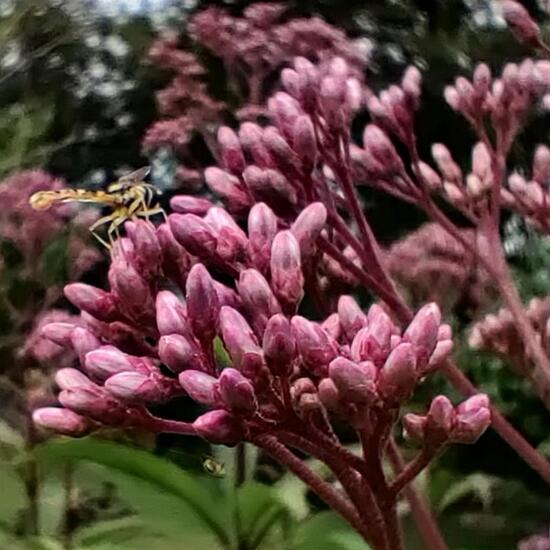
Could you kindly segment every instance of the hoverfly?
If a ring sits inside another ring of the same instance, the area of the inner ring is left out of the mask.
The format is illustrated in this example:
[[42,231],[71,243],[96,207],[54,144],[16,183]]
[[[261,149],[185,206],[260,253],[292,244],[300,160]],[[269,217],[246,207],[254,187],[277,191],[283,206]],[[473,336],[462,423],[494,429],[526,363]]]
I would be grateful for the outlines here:
[[[52,191],[40,191],[32,195],[29,200],[30,205],[36,210],[47,210],[57,203],[78,202],[91,203],[110,207],[113,212],[100,218],[89,228],[93,235],[104,245],[109,249],[113,241],[113,237],[124,222],[139,217],[148,218],[159,213],[165,215],[164,211],[154,198],[162,192],[144,181],[150,171],[150,167],[144,167],[123,176],[116,181],[108,185],[106,191],[101,190],[95,191],[80,189],[64,189]],[[95,231],[100,227],[109,223],[108,232],[109,244]]]

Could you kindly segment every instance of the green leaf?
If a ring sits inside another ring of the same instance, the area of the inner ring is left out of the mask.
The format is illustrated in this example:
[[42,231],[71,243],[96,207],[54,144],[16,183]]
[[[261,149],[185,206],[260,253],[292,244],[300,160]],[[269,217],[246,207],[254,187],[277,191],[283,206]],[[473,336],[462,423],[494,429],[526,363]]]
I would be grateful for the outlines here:
[[339,516],[335,512],[328,511],[316,514],[309,519],[302,522],[296,530],[290,548],[293,550],[367,550],[370,548],[364,540]]
[[239,521],[239,538],[250,543],[254,542],[257,547],[265,537],[269,536],[271,530],[277,527],[282,523],[288,523],[289,516],[289,512],[279,498],[278,493],[274,488],[254,482],[250,482],[240,487],[237,493],[237,510]]
[[108,542],[112,544],[124,544],[135,539],[144,538],[148,535],[154,535],[158,536],[161,534],[153,532],[150,527],[146,526],[140,518],[136,516],[131,516],[127,517],[102,521],[81,529],[75,535],[74,540],[77,546],[84,548],[93,548]]
[[186,538],[199,531],[201,537],[209,533],[217,538],[223,547],[228,545],[230,541],[226,511],[219,494],[214,494],[196,479],[170,462],[144,451],[119,444],[97,440],[92,438],[78,440],[58,439],[46,443],[37,450],[37,455],[47,464],[78,460],[88,461],[107,468],[102,475],[116,485],[123,498],[140,514],[143,520],[162,529],[173,530]]
[[443,495],[438,505],[438,510],[443,511],[466,497],[475,497],[482,505],[484,509],[488,509],[491,504],[493,491],[495,486],[500,480],[496,477],[480,473],[473,473],[452,484]]

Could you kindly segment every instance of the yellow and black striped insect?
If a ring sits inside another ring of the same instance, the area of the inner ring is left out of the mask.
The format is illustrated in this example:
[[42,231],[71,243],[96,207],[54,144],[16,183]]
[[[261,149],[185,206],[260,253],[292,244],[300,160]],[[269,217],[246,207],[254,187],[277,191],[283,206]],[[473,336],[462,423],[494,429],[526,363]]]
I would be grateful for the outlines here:
[[[121,177],[116,181],[108,185],[106,190],[65,189],[50,191],[40,191],[32,195],[29,200],[30,205],[36,210],[46,210],[58,203],[76,202],[91,203],[112,208],[111,213],[100,218],[89,228],[93,235],[104,245],[109,248],[118,229],[125,221],[141,217],[148,218],[157,214],[165,214],[164,211],[155,199],[161,192],[151,184],[144,181],[150,171],[150,167],[144,167]],[[98,228],[109,223],[107,232],[109,243],[102,238],[97,232]]]

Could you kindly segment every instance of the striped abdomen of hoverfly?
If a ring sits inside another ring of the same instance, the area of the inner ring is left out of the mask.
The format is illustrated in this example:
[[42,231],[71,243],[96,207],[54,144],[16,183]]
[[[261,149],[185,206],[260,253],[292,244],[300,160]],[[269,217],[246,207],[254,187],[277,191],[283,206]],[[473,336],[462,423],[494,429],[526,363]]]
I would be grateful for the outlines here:
[[123,198],[118,194],[110,193],[103,191],[93,191],[82,189],[62,189],[53,191],[40,191],[32,195],[29,201],[32,208],[36,210],[47,210],[56,203],[71,202],[84,202],[114,206],[119,206],[123,204]]

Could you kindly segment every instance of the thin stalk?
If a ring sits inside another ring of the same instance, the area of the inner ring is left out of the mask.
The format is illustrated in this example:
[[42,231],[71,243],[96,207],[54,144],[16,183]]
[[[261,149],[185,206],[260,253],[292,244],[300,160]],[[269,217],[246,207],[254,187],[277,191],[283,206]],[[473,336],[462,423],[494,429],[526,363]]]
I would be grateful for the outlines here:
[[[411,512],[414,518],[425,548],[428,550],[449,550],[437,526],[437,524],[431,513],[429,506],[425,499],[414,487],[412,483],[405,488],[405,494],[409,502],[411,508]],[[389,459],[396,474],[398,475],[404,470],[404,464],[399,450],[394,440],[391,437],[387,449]]]
[[276,460],[291,471],[309,487],[331,508],[336,511],[368,542],[371,540],[370,535],[365,525],[351,503],[331,486],[309,468],[273,436],[263,435],[256,437],[253,442],[262,448]]

